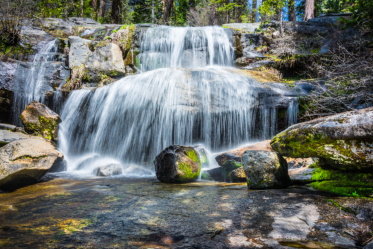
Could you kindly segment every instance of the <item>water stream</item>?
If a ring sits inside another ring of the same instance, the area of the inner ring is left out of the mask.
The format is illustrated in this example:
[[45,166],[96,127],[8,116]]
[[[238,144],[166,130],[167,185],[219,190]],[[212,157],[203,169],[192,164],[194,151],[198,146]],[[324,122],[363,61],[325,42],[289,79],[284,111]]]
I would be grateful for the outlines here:
[[[141,45],[141,52],[138,57],[142,73],[123,78],[110,85],[93,90],[81,90],[73,91],[66,102],[61,117],[63,121],[60,126],[59,149],[64,153],[67,164],[67,171],[78,173],[92,172],[94,167],[101,166],[96,163],[84,163],[84,161],[113,160],[120,163],[127,173],[134,173],[127,171],[128,167],[143,173],[143,169],[152,169],[154,157],[165,148],[173,144],[189,145],[202,144],[208,150],[214,152],[234,147],[251,141],[268,139],[276,133],[278,111],[275,107],[261,104],[270,93],[263,92],[261,83],[249,77],[237,73],[233,67],[233,48],[229,37],[222,27],[185,28],[165,27],[148,28],[142,38]],[[143,168],[132,167],[135,163]],[[289,123],[295,120],[289,118]]]
[[[46,92],[53,92],[53,88],[46,77],[49,65],[59,60],[58,46],[59,40],[57,39],[47,43],[35,56],[32,63],[23,63],[23,65],[19,65],[17,69],[14,92],[13,117],[13,124],[23,127],[22,123],[19,117],[24,109],[31,101],[35,100],[46,105]],[[49,106],[53,111],[59,112],[62,104],[62,93],[57,89]]]

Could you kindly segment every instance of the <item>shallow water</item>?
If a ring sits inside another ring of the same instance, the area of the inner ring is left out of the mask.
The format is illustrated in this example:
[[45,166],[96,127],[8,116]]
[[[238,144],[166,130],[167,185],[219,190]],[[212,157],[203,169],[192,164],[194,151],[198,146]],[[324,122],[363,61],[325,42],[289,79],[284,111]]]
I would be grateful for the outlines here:
[[[329,204],[326,199],[349,201],[349,198],[338,198],[300,188],[291,188],[279,190],[248,190],[245,184],[234,184],[203,181],[185,184],[162,184],[154,178],[132,178],[118,177],[81,179],[66,174],[58,174],[58,178],[23,188],[11,193],[0,193],[0,244],[2,248],[14,248],[18,247],[37,248],[184,248],[254,248],[259,245],[267,249],[269,244],[280,242],[288,248],[298,248],[306,242],[311,246],[323,241],[327,247],[307,247],[311,248],[333,248],[331,242],[320,232],[310,232],[306,240],[294,240],[274,239],[270,237],[277,219],[283,215],[283,210],[291,210],[298,205],[310,205],[323,212],[317,222],[345,221],[345,213],[340,214],[339,208]],[[357,230],[364,222],[352,217],[347,220]],[[283,229],[283,235],[295,236],[293,230]],[[46,178],[53,179],[57,174],[47,174]],[[299,210],[299,215],[304,215],[303,211]],[[297,215],[298,211],[294,210],[292,214]],[[306,226],[302,221],[299,225]]]

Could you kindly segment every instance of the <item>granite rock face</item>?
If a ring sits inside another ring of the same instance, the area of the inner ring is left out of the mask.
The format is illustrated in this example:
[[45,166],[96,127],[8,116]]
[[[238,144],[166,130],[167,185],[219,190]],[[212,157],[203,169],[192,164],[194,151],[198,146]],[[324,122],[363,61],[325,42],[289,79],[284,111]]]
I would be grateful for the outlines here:
[[373,107],[360,110],[342,113],[309,121],[291,126],[283,132],[274,137],[271,141],[272,148],[283,156],[295,158],[300,158],[315,157],[320,158],[319,165],[323,167],[332,167],[341,170],[373,170]]

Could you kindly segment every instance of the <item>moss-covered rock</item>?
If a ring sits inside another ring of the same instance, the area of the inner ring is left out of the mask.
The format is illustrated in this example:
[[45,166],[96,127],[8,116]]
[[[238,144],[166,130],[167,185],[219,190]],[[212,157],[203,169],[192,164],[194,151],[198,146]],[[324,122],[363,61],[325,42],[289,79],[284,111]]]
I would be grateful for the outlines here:
[[22,112],[21,117],[25,130],[28,134],[40,135],[49,140],[57,141],[58,137],[58,126],[61,120],[58,114],[54,112],[44,105],[36,101],[32,101],[31,103],[27,105],[24,111]]
[[156,157],[154,162],[156,174],[157,178],[162,182],[167,183],[185,183],[193,181],[198,179],[200,173],[201,167],[201,160],[196,150],[192,147],[176,145],[174,145],[167,148],[163,151]]
[[342,170],[355,170],[368,169],[373,170],[373,108],[367,108],[361,110],[343,113],[335,115],[317,119],[291,126],[288,129],[274,137],[271,141],[272,148],[283,156],[296,158],[317,157],[322,159],[324,167],[331,167]]
[[246,151],[242,156],[242,160],[243,168],[245,172],[247,180],[247,184],[249,189],[257,189],[280,188],[284,188],[290,186],[291,182],[288,173],[287,162],[279,153],[266,151],[257,151],[253,150],[251,151]]

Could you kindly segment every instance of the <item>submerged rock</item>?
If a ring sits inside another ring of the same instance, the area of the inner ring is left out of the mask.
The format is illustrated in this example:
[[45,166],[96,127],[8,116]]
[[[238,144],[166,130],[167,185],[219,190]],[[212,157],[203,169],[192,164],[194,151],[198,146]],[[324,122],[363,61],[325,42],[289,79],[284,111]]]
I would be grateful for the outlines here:
[[38,134],[49,140],[57,141],[58,137],[58,125],[61,121],[59,115],[51,110],[43,104],[36,101],[32,101],[31,103],[27,105],[25,109],[21,115],[21,119],[26,131],[30,134]]
[[288,173],[287,163],[285,160],[279,153],[267,151],[259,151],[254,150],[250,151],[246,151],[242,156],[242,162],[244,171],[246,175],[248,188],[254,189],[275,188],[284,188],[290,186],[291,182]]
[[198,179],[200,173],[201,167],[201,160],[196,150],[192,147],[178,145],[174,145],[167,148],[163,151],[156,157],[154,162],[156,174],[157,178],[162,182],[169,183],[184,183],[193,181]]
[[274,137],[271,141],[272,148],[283,156],[298,158],[317,157],[321,159],[319,165],[326,168],[331,167],[342,170],[352,170],[373,169],[373,108],[367,108],[362,110],[347,112],[310,121],[294,125],[290,127],[283,132]]
[[106,165],[98,168],[94,171],[97,171],[96,175],[99,176],[105,176],[118,175],[122,174],[122,169],[121,165],[117,164],[108,164],[110,165]]
[[43,176],[47,173],[48,170],[62,162],[63,156],[61,152],[57,151],[53,145],[40,137],[26,135],[21,133],[4,130],[0,130],[0,137],[12,138],[2,143],[4,144],[0,149],[0,189],[13,191],[12,190],[35,183]]

